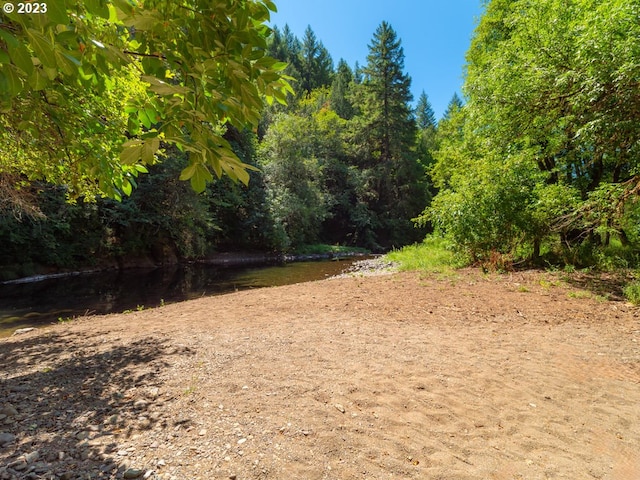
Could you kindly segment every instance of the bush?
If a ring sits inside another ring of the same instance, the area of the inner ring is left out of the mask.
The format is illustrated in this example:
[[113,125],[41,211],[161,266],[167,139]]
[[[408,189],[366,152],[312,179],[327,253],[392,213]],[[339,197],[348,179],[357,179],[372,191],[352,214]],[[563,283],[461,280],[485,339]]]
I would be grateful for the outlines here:
[[640,305],[640,281],[635,281],[628,284],[623,290],[624,295],[626,299],[635,305]]

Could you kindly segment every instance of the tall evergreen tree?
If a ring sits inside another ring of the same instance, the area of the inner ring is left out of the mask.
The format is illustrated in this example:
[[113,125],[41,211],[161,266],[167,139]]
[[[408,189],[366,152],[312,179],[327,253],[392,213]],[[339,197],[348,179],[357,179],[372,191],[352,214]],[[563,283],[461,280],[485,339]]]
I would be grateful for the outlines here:
[[344,59],[340,59],[336,73],[332,84],[330,101],[331,107],[340,117],[349,120],[353,115],[353,106],[347,95],[350,84],[353,82],[354,78],[353,72]]
[[301,57],[302,53],[302,45],[299,39],[294,35],[289,26],[286,23],[282,31],[282,35],[285,47],[286,56],[283,60],[290,64],[285,71],[285,73],[297,79],[300,78],[300,73],[302,69]]
[[455,92],[451,99],[443,116],[442,120],[449,120],[453,114],[461,110],[464,105],[462,100],[456,92]]
[[363,70],[366,95],[363,110],[370,114],[373,140],[377,139],[380,162],[387,162],[402,155],[415,139],[415,123],[409,103],[414,99],[410,90],[411,78],[403,72],[404,68],[404,52],[396,33],[388,22],[382,22],[374,34],[367,58],[367,64]]
[[333,72],[333,62],[329,53],[322,43],[317,38],[310,26],[306,29],[302,43],[301,56],[301,91],[309,95],[313,89],[330,85]]
[[417,159],[415,148],[417,133],[416,123],[410,103],[413,98],[410,90],[411,78],[404,73],[404,52],[396,33],[387,22],[383,22],[375,32],[369,50],[366,66],[362,69],[363,81],[355,95],[359,102],[359,115],[354,120],[354,137],[356,143],[361,143],[359,164],[363,168],[372,192],[369,205],[377,220],[376,234],[379,244],[384,247],[399,245],[416,240],[423,233],[413,229],[410,219],[419,213],[428,200],[424,169]]
[[435,114],[425,92],[423,91],[420,96],[416,108],[416,117],[417,125],[420,130],[425,130],[429,128],[435,128],[437,124],[436,123]]

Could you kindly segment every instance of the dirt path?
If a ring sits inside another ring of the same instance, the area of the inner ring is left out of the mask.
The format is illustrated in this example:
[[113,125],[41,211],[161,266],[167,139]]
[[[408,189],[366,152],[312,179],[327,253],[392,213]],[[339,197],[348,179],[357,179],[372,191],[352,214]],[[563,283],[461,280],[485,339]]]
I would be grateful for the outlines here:
[[338,279],[210,297],[141,312],[90,318],[0,341],[0,479],[81,479],[92,478],[211,479],[590,479],[637,480],[640,476],[640,322],[637,309],[619,301],[599,301],[593,294],[563,285],[552,274],[528,273],[486,277],[474,271],[463,271],[449,278],[432,278],[413,273]]

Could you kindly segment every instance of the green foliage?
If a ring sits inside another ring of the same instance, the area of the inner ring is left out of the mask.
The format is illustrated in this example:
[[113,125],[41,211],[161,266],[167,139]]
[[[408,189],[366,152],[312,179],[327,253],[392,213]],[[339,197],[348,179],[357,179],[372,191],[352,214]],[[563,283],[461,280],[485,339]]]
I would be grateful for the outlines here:
[[[0,195],[15,198],[16,208],[3,209],[0,219],[0,265],[13,272],[37,271],[40,265],[74,269],[88,266],[164,263],[197,259],[219,250],[298,251],[308,245],[340,245],[344,248],[365,247],[379,251],[423,238],[427,228],[416,229],[410,221],[430,199],[426,168],[433,163],[432,153],[438,143],[435,121],[418,132],[411,106],[410,79],[403,71],[403,52],[394,31],[385,23],[377,30],[366,68],[351,68],[342,60],[334,73],[329,54],[309,27],[301,43],[286,25],[282,31],[275,28],[263,52],[260,36],[267,33],[263,23],[270,2],[238,1],[162,5],[155,0],[142,6],[114,0],[107,3],[107,18],[95,13],[96,2],[89,3],[81,23],[56,29],[67,32],[64,49],[78,51],[78,72],[60,73],[37,90],[24,85],[19,93],[5,98],[12,110],[0,122],[21,126],[0,131]],[[234,126],[241,123],[255,126],[254,93],[264,96],[269,88],[277,89],[276,100],[290,99],[287,107],[276,102],[264,112],[258,131]],[[49,44],[35,36],[36,48],[19,35],[22,23],[17,22],[14,31],[32,58]],[[198,46],[208,40],[221,61],[215,64]],[[55,51],[58,40],[47,22],[39,26]],[[279,80],[281,72],[294,76],[297,95]],[[205,150],[224,156],[217,169]],[[40,215],[24,216],[29,203],[40,209]],[[83,197],[96,203],[65,203],[65,199]],[[210,183],[217,174],[225,172],[225,161],[232,174]],[[212,11],[229,13],[218,19],[206,15]],[[203,21],[191,32],[188,28],[199,17]],[[241,180],[251,179],[249,185],[232,181],[234,175]],[[220,53],[218,41],[228,44],[228,50]],[[282,61],[271,64],[265,54]],[[178,63],[181,54],[190,64]],[[173,17],[184,9],[184,18]],[[52,187],[46,180],[65,186]],[[238,54],[238,42],[246,44]],[[103,197],[104,192],[121,201]],[[422,110],[429,111],[428,99]],[[22,63],[20,51],[15,60]]]
[[423,91],[420,96],[416,108],[416,119],[417,125],[420,130],[425,130],[430,129],[435,130],[437,123],[435,118],[435,114],[425,92]]
[[633,281],[624,287],[623,291],[624,295],[627,300],[635,305],[640,305],[640,281]]
[[318,128],[314,118],[289,114],[279,114],[272,124],[261,146],[261,160],[270,197],[269,202],[276,227],[280,229],[281,247],[287,250],[308,243],[316,243],[319,238],[319,230],[322,222],[328,215],[327,200],[321,186],[321,163],[317,156],[321,149],[321,144],[325,139],[318,134]]
[[475,259],[486,260],[496,254],[509,255],[512,260],[538,258],[543,245],[552,245],[584,259],[596,251],[603,252],[614,236],[631,242],[636,212],[635,199],[638,192],[638,137],[640,133],[640,86],[637,81],[640,68],[637,62],[640,28],[637,21],[638,1],[542,0],[535,2],[494,0],[488,2],[467,55],[468,64],[465,84],[466,106],[455,96],[438,128],[436,162],[431,171],[439,196],[417,221],[429,221]]
[[640,281],[636,280],[630,282],[623,288],[622,292],[625,298],[635,305],[640,305]]
[[364,78],[361,84],[354,84],[352,98],[356,113],[349,126],[351,131],[350,148],[356,164],[362,171],[362,183],[367,195],[362,197],[366,206],[370,211],[370,248],[382,248],[409,243],[422,237],[426,231],[414,228],[409,220],[417,215],[429,200],[428,187],[424,167],[419,161],[415,149],[417,130],[413,113],[409,103],[413,99],[410,90],[411,78],[404,73],[404,53],[396,33],[387,22],[383,22],[376,31],[369,47],[368,63],[362,71]]
[[[189,163],[181,172],[180,179],[189,180],[196,191],[203,191],[208,180],[223,174],[245,183],[249,181],[248,166],[237,158],[223,136],[226,123],[241,129],[248,125],[257,126],[264,99],[283,102],[291,88],[279,73],[286,65],[266,56],[269,11],[276,9],[271,1],[216,1],[194,0],[176,3],[157,0],[80,2],[75,0],[58,0],[45,15],[8,14],[0,27],[0,107],[5,112],[3,142],[12,141],[12,148],[19,147],[17,159],[0,151],[0,172],[70,185],[70,195],[96,194],[89,186],[96,179],[101,192],[115,198],[131,192],[135,176],[155,161],[161,142],[178,147],[188,153]],[[40,165],[33,162],[34,151],[25,145],[22,132],[44,141],[41,149],[50,148]],[[106,151],[86,156],[85,141],[97,150],[97,137],[109,129],[103,141]],[[58,164],[66,165],[61,174],[55,170]],[[115,97],[116,107],[104,109]],[[129,79],[127,86],[117,83],[122,79]]]

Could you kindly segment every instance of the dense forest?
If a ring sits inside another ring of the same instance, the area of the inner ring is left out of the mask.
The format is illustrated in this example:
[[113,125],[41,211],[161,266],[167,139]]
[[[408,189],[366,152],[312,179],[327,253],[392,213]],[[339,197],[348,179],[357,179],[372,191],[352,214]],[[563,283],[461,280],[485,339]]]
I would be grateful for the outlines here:
[[[427,233],[443,237],[465,262],[522,263],[635,266],[640,230],[638,162],[640,151],[640,0],[486,1],[468,53],[463,100],[455,93],[443,118],[437,121],[425,92],[414,100],[400,37],[386,21],[373,32],[365,62],[351,66],[341,59],[336,64],[310,25],[300,39],[287,27],[266,27],[272,2],[190,2],[192,14],[160,2],[62,2],[66,7],[37,18],[14,15],[0,23],[0,104],[4,112],[0,124],[0,265],[4,279],[33,273],[42,267],[69,268],[134,263],[142,259],[157,263],[193,260],[221,251],[294,252],[313,244],[343,245],[383,251],[421,241]],[[210,12],[213,25],[203,22],[198,12]]]

